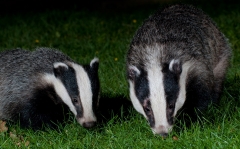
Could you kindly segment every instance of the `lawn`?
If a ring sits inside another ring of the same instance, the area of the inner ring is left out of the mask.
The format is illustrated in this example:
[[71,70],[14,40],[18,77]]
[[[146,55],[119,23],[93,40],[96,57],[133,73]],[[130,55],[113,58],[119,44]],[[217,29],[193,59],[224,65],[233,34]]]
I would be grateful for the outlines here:
[[111,148],[197,148],[239,148],[240,142],[240,32],[240,2],[236,3],[229,1],[227,2],[223,1],[208,1],[194,2],[195,6],[203,9],[217,24],[220,29],[226,36],[231,44],[233,51],[233,55],[224,86],[224,91],[219,106],[210,108],[200,120],[187,127],[183,122],[172,131],[166,139],[153,135],[145,119],[133,109],[128,97],[128,86],[125,74],[125,59],[129,44],[136,30],[147,17],[166,3],[160,3],[152,5],[137,6],[133,7],[129,6],[115,9],[101,9],[79,8],[73,5],[71,10],[69,5],[66,9],[55,7],[47,8],[43,10],[30,10],[11,12],[4,12],[0,14],[0,51],[19,47],[24,49],[31,50],[37,47],[50,47],[59,49],[76,61],[82,64],[89,63],[92,58],[97,57],[100,59],[99,75],[101,84],[100,115],[100,122],[97,127],[90,129],[85,129],[78,124],[73,117],[64,125],[60,125],[58,130],[35,131],[30,129],[22,129],[15,125],[7,125],[8,130],[4,132],[0,132],[0,148],[65,148],[100,148],[104,149]]

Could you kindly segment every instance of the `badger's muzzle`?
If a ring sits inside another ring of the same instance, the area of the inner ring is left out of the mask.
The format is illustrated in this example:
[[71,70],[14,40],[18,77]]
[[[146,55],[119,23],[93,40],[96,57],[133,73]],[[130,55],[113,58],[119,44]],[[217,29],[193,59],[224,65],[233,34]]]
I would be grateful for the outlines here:
[[171,132],[172,128],[172,126],[167,126],[159,125],[159,126],[152,128],[153,133],[161,136],[165,138],[167,137],[169,132]]
[[96,118],[86,118],[82,117],[84,118],[77,118],[78,123],[85,128],[90,128],[94,127],[97,123],[97,122]]

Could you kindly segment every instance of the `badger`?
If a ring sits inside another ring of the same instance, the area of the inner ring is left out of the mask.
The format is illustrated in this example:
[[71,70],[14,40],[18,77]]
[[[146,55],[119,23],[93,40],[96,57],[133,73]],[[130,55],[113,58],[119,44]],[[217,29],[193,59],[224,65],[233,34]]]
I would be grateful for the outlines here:
[[193,116],[206,109],[209,105],[217,103],[219,101],[222,90],[226,72],[229,65],[229,60],[231,57],[231,49],[227,39],[208,15],[201,10],[191,5],[175,4],[164,8],[158,11],[145,20],[136,32],[131,42],[126,58],[127,79],[129,84],[130,98],[134,108],[146,118],[154,134],[160,135],[166,137],[172,130],[174,123],[179,112]]
[[7,50],[0,53],[0,119],[12,122],[18,122],[21,127],[39,129],[44,128],[43,125],[55,128],[56,123],[64,121],[69,112],[73,113],[78,123],[87,128],[93,127],[96,123],[97,120],[96,115],[96,111],[98,106],[100,85],[98,75],[99,59],[95,58],[91,60],[90,64],[85,65],[81,65],[75,62],[66,55],[56,49],[47,48],[43,47],[39,47],[32,51],[20,49]]

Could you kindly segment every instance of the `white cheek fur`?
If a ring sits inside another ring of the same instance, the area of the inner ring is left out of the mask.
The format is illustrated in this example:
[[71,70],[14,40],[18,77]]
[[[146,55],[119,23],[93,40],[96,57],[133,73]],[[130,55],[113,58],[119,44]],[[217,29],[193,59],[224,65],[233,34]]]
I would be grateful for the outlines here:
[[134,107],[136,110],[137,111],[143,115],[144,115],[145,119],[146,117],[146,116],[142,106],[139,101],[137,97],[136,96],[135,91],[134,87],[135,89],[134,85],[131,80],[129,80],[130,90],[130,98]]
[[182,73],[181,73],[179,82],[180,86],[179,95],[175,104],[175,108],[174,115],[175,117],[179,109],[181,109],[181,108],[185,102],[186,98],[186,81],[188,72],[190,67],[191,67],[191,63],[189,62],[187,62],[183,64],[182,69]]

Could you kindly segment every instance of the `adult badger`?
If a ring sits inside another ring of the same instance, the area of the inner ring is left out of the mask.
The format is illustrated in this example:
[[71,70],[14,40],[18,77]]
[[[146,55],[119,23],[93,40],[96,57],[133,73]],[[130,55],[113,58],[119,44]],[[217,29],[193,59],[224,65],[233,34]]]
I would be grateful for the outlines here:
[[214,103],[219,100],[223,85],[223,83],[231,54],[231,50],[225,37],[219,30],[211,19],[200,10],[188,5],[171,5],[149,17],[137,31],[131,42],[127,57],[127,76],[129,84],[130,96],[132,102],[135,109],[147,119],[153,132],[160,135],[165,136],[171,131],[174,122],[174,118],[180,109],[191,115],[195,113],[195,109],[202,110],[207,107],[210,103]]
[[98,103],[99,90],[98,67],[99,63],[97,58],[94,58],[89,65],[80,65],[76,63],[67,56],[57,50],[46,48],[37,48],[36,50],[31,52],[26,50],[17,49],[13,50],[8,50],[0,53],[0,120],[7,120],[16,122],[20,122],[20,126],[25,127],[31,127],[37,129],[41,129],[43,124],[54,127],[56,122],[62,122],[66,114],[69,109],[75,116],[78,122],[84,127],[88,128],[93,127],[97,120],[95,114]]

